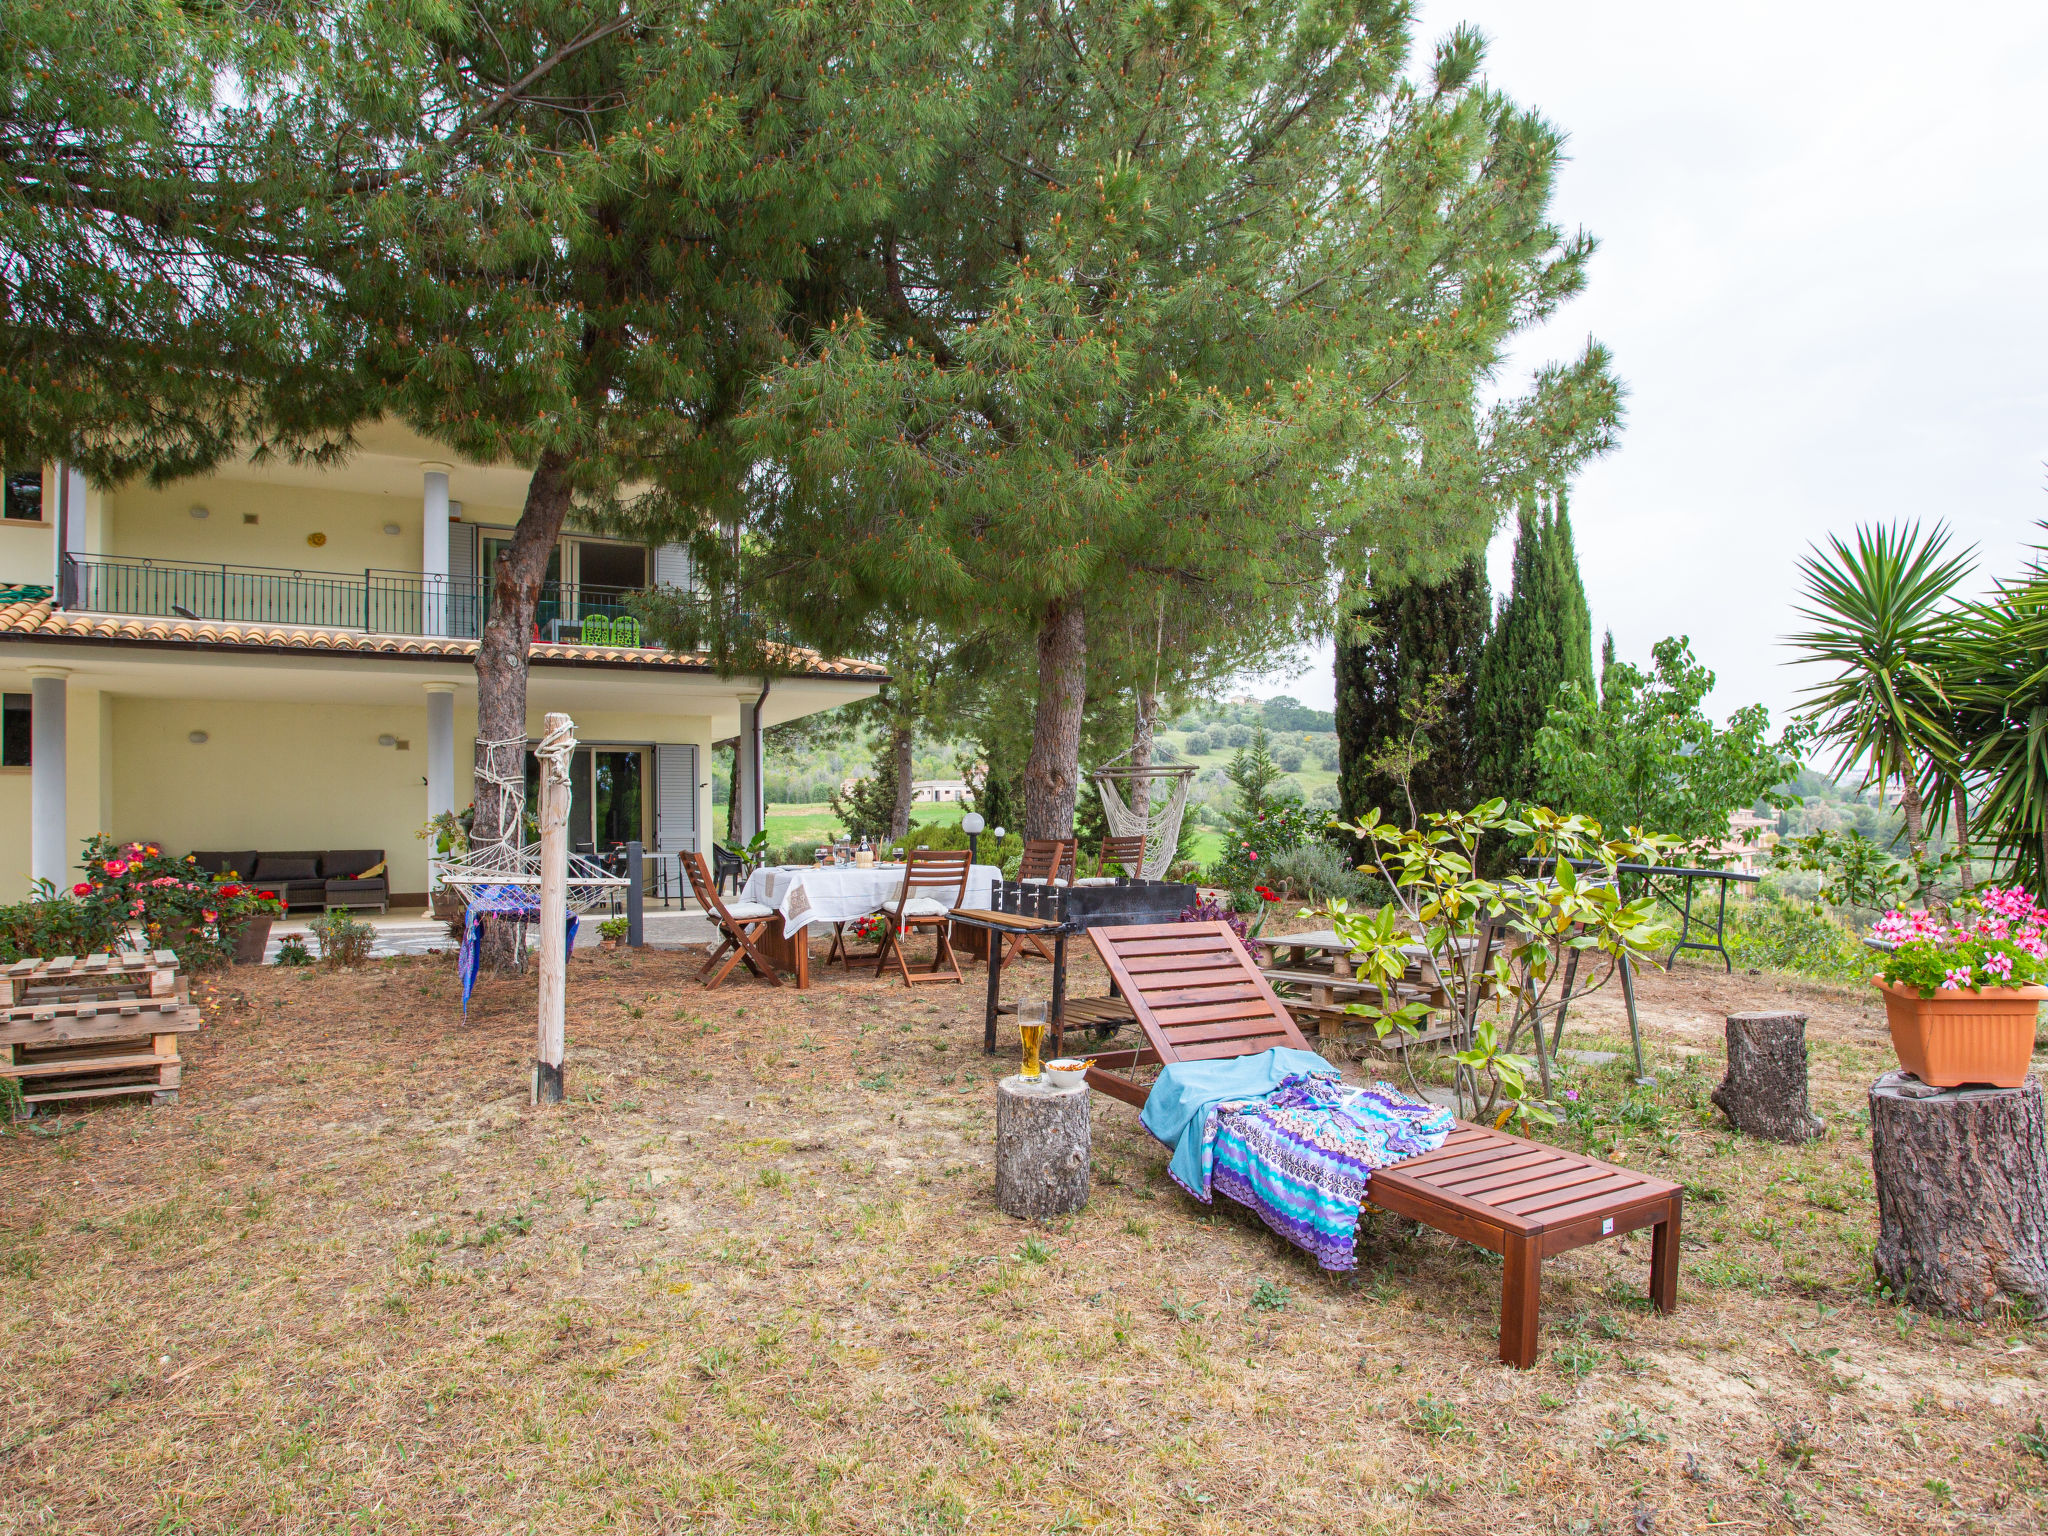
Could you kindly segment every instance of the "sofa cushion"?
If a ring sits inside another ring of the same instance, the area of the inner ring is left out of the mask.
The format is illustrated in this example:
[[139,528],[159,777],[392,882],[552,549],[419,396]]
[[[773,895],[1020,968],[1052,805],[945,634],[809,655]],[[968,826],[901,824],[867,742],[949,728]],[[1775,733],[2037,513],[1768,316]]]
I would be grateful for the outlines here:
[[254,850],[240,851],[194,851],[191,856],[200,869],[215,875],[233,874],[245,878],[253,878],[253,870],[259,854]]
[[297,882],[319,880],[319,855],[315,853],[260,853],[250,877],[259,882]]
[[324,853],[321,857],[321,873],[328,879],[359,877],[385,862],[384,850],[338,850]]

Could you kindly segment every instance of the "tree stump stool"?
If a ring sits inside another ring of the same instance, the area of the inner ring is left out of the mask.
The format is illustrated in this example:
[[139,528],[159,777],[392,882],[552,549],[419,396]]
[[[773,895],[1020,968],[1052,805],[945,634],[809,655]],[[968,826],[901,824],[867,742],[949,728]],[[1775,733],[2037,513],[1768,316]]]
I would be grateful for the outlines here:
[[1822,1135],[1826,1123],[1810,1111],[1804,1014],[1791,1012],[1733,1014],[1726,1017],[1726,1072],[1710,1097],[1736,1129],[1751,1135],[1786,1143],[1799,1143]]
[[1091,1140],[1089,1090],[1084,1086],[1061,1088],[1044,1079],[1034,1082],[1017,1075],[1002,1079],[997,1086],[996,1202],[1013,1217],[1038,1218],[1074,1213],[1084,1208],[1089,1196]]
[[1873,1165],[1881,1226],[1874,1260],[1878,1278],[1894,1293],[1925,1309],[1959,1317],[1978,1317],[2002,1299],[2048,1311],[2048,1126],[2040,1081],[2032,1076],[2019,1088],[1935,1088],[1904,1072],[1892,1072],[1879,1079],[1869,1091]]

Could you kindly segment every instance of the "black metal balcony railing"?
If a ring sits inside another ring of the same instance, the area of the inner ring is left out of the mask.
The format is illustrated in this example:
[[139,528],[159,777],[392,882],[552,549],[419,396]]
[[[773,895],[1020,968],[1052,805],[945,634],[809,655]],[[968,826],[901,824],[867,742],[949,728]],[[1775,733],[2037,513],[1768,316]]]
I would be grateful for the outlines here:
[[[360,575],[225,564],[205,565],[97,555],[67,555],[60,601],[68,608],[111,614],[352,629],[376,633],[477,638],[489,614],[490,596],[481,580],[369,569]],[[635,589],[552,582],[545,584],[534,617],[539,639],[639,645],[642,635],[625,602]]]

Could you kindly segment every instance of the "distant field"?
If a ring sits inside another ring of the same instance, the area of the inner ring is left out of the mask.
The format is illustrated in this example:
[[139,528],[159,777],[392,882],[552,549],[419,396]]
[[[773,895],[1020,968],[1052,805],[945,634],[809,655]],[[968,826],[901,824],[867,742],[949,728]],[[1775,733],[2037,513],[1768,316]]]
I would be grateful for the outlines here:
[[[767,808],[766,829],[772,843],[783,843],[808,838],[822,842],[839,833],[841,825],[829,804],[788,804],[770,803]],[[913,821],[922,824],[944,823],[957,824],[965,810],[958,804],[921,804],[913,807]]]

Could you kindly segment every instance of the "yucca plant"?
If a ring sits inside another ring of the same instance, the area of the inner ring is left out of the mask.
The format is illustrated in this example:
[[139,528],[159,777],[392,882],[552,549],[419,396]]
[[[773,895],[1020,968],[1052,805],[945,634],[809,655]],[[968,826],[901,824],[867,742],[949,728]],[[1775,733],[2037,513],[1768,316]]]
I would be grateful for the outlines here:
[[1832,668],[1832,676],[1802,692],[1799,714],[1837,753],[1836,773],[1858,767],[1880,790],[1897,780],[1908,842],[1916,858],[1926,852],[1927,830],[1923,785],[1943,780],[1944,765],[1957,764],[1962,754],[1948,724],[1952,708],[1944,687],[1941,662],[1960,615],[1950,602],[1955,586],[1974,567],[1974,552],[1947,555],[1950,535],[1941,524],[1926,532],[1918,525],[1858,527],[1852,545],[1830,535],[1827,551],[1814,550],[1798,562],[1806,593],[1798,614],[1814,627],[1789,638],[1801,652],[1798,663]]
[[2048,549],[2037,547],[2035,557],[2018,580],[1999,582],[1988,600],[1967,605],[1941,649],[1939,662],[1955,717],[1956,755],[1961,774],[1983,787],[1975,822],[1978,834],[1992,845],[1996,859],[2012,861],[2006,878],[2038,890],[2048,881]]

